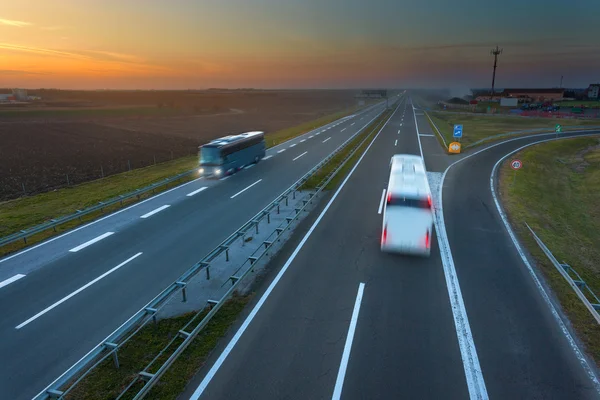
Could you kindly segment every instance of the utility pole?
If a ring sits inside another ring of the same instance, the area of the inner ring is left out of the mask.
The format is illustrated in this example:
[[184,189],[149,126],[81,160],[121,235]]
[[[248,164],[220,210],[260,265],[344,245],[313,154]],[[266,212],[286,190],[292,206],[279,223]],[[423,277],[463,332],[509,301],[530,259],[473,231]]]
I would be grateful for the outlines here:
[[499,49],[497,45],[496,48],[491,50],[490,54],[495,56],[494,57],[493,76],[492,82],[491,99],[489,100],[493,100],[495,83],[495,79],[497,64],[498,55],[502,54],[503,49]]

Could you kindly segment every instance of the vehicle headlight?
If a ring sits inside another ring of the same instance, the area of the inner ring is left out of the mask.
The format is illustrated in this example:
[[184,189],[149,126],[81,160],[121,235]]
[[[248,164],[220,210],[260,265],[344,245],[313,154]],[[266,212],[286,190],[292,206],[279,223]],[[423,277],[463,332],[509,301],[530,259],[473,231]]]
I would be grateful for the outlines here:
[[201,174],[205,173],[204,172],[204,168],[199,168],[198,172]]
[[220,175],[222,172],[222,170],[220,169],[215,169],[215,173],[216,175]]

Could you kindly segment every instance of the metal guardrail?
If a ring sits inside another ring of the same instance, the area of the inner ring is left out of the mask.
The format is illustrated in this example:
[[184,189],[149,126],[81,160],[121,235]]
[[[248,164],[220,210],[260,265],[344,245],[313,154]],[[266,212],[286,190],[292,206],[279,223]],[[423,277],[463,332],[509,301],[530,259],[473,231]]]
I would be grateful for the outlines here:
[[[203,269],[206,274],[206,279],[210,279],[210,265],[213,260],[224,253],[227,259],[229,258],[229,249],[232,244],[254,228],[258,229],[259,222],[266,218],[277,209],[280,203],[295,195],[299,188],[351,142],[355,137],[361,133],[386,111],[385,107],[381,112],[342,144],[334,151],[292,185],[272,202],[216,247],[123,324],[34,398],[33,400],[62,399],[84,378],[96,367],[111,356],[118,367],[118,349],[126,343],[150,321],[156,319],[156,313],[176,294],[181,293],[185,302],[187,283]],[[125,392],[140,380],[145,383],[134,399],[141,399],[152,387],[181,353],[235,291],[239,284],[248,273],[253,270],[252,266],[264,256],[276,241],[300,215],[312,198],[321,192],[369,136],[357,144],[332,173],[328,174],[314,192],[309,193],[310,200],[304,202],[304,207],[297,209],[294,218],[287,218],[285,227],[276,229],[274,238],[264,243],[264,250],[259,254],[250,256],[238,270],[239,272],[245,264],[250,263],[250,267],[242,275],[229,277],[233,286],[217,301],[209,301],[210,310],[192,330],[188,329],[203,310],[199,311],[179,332],[162,352],[171,345],[177,337],[185,339],[154,374],[146,371],[160,356],[155,357],[149,365],[137,375],[133,382],[125,388]]]
[[[594,318],[600,325],[600,300],[598,297],[575,270],[568,264],[559,262],[548,248],[536,234],[530,226],[526,224],[527,227],[533,236],[538,245],[554,266],[571,287]],[[586,290],[592,301],[582,292],[582,289]]]
[[[99,202],[97,205],[86,208],[82,210],[76,210],[75,213],[52,219],[46,222],[0,238],[0,247],[23,239],[26,245],[28,237],[52,229],[56,232],[56,228],[61,225],[77,219],[80,221],[83,216],[99,211],[103,211],[107,207],[117,204],[130,199],[134,197],[138,197],[149,192],[153,192],[158,188],[170,184],[195,173],[197,168],[157,182],[147,186],[119,196],[103,202]],[[360,112],[366,112],[382,104],[382,102],[364,107]],[[348,117],[347,115],[318,128],[319,129],[337,122]],[[281,146],[284,142],[272,147]]]

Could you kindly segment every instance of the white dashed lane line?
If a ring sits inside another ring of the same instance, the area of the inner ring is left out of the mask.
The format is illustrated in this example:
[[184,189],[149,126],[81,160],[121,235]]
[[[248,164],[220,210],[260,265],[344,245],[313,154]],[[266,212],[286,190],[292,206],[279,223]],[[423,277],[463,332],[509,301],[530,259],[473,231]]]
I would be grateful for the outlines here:
[[262,179],[259,179],[259,180],[248,186],[237,193],[231,196],[230,198],[232,199],[236,197],[262,181]]
[[299,141],[302,143],[306,141],[306,140],[307,139],[303,139]]
[[186,196],[189,197],[194,196],[194,195],[199,193],[207,189],[207,187],[202,187],[198,189],[187,194]]
[[269,155],[265,157],[261,160],[265,160],[269,159],[273,157],[273,155]]
[[1,282],[0,283],[0,288],[1,288],[10,284],[26,276],[27,275],[20,274],[18,274]]
[[278,154],[283,152],[287,150],[286,149],[282,149],[276,152],[278,153]]
[[295,161],[306,154],[307,154],[307,151],[303,153],[293,159],[293,161]]
[[68,251],[73,252],[77,252],[101,240],[114,234],[114,232],[107,232],[95,238],[76,247]]
[[324,141],[323,139],[323,143],[324,143],[331,139],[331,137],[326,138]]
[[344,128],[340,131],[342,132],[346,130],[348,128]]
[[289,146],[290,148],[296,146],[295,142],[294,144],[292,144]]
[[140,218],[145,219],[150,217],[157,213],[166,209],[170,207],[170,205],[164,205],[148,213],[141,216]]

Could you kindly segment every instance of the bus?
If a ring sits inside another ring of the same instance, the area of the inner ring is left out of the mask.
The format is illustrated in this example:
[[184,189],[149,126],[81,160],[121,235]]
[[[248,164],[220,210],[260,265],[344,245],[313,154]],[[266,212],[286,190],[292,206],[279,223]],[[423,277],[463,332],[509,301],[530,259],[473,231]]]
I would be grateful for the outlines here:
[[231,135],[216,139],[199,147],[199,174],[202,176],[219,178],[220,177],[232,174],[253,163],[257,163],[266,155],[266,145],[264,136],[264,132],[256,131],[235,135]]
[[426,173],[425,165],[423,159],[419,156],[403,154],[395,154],[391,160],[390,177],[388,185],[387,194],[383,212],[383,221],[381,241],[381,251],[401,253],[426,256],[430,255],[433,226],[433,211],[431,193]]

